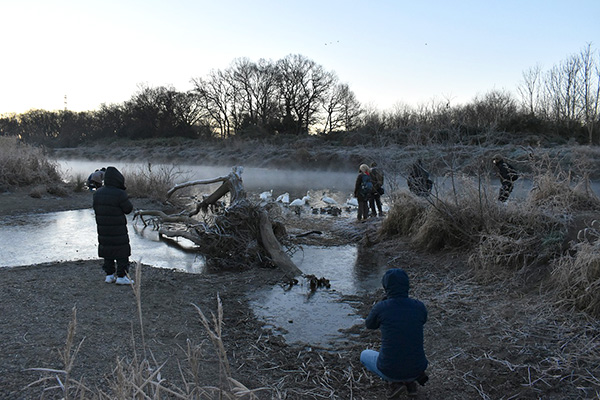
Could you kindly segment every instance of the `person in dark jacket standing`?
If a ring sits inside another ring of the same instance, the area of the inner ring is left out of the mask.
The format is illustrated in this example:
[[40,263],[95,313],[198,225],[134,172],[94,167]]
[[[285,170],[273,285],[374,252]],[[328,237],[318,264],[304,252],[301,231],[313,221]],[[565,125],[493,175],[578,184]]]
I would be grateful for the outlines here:
[[519,178],[518,172],[499,155],[495,155],[492,160],[497,169],[497,171],[501,181],[501,187],[499,191],[498,201],[505,203],[508,199],[512,191],[514,186],[514,182]]
[[408,297],[409,287],[409,278],[405,271],[398,268],[387,270],[382,279],[382,284],[386,294],[386,298],[375,305],[366,319],[365,324],[368,329],[381,329],[381,347],[379,352],[372,350],[365,350],[361,353],[360,360],[365,367],[389,383],[388,398],[395,398],[405,386],[409,395],[416,395],[417,389],[416,383],[424,384],[428,379],[425,373],[428,363],[424,350],[424,340],[423,327],[427,320],[427,308],[421,301]]
[[354,197],[356,197],[358,202],[358,212],[357,217],[358,221],[365,220],[368,218],[369,208],[368,202],[372,193],[373,189],[373,185],[370,174],[370,169],[368,165],[362,164],[359,168],[359,173],[355,182]]
[[431,194],[431,190],[433,186],[433,182],[430,178],[430,174],[424,167],[421,159],[418,159],[411,167],[407,180],[407,184],[409,188],[409,190],[418,196],[425,197],[429,196]]
[[369,207],[371,211],[371,216],[375,216],[379,215],[381,218],[383,215],[381,197],[384,193],[384,187],[383,189],[384,179],[384,174],[382,170],[378,167],[376,162],[371,163],[370,172],[371,178],[373,185],[373,191],[371,196],[369,200]]
[[124,183],[124,176],[114,167],[108,167],[105,172],[104,179],[104,185],[93,194],[93,205],[97,227],[99,245],[98,250],[98,256],[104,258],[103,268],[106,274],[105,282],[125,285],[134,283],[127,275],[129,266],[129,256],[132,254],[128,235],[126,214],[132,213],[133,206],[128,197]]

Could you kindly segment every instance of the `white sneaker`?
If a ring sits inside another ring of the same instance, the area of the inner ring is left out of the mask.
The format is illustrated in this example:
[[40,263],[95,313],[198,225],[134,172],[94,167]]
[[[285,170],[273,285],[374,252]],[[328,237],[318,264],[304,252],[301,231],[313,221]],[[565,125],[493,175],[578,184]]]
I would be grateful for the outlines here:
[[106,283],[114,283],[117,279],[115,275],[113,274],[109,275],[106,275],[105,280]]
[[118,277],[116,280],[116,284],[119,285],[130,285],[134,283],[135,282],[128,277],[126,276],[123,277]]

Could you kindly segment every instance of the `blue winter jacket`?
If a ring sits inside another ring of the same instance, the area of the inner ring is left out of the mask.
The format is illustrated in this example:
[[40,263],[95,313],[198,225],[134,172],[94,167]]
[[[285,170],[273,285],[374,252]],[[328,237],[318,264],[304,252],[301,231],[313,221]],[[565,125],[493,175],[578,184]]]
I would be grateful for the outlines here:
[[403,269],[389,269],[382,278],[382,283],[388,297],[374,306],[366,320],[366,327],[370,329],[381,329],[381,347],[377,361],[377,368],[390,379],[399,381],[414,379],[427,369],[428,364],[423,345],[423,327],[427,319],[427,309],[421,301],[408,297],[409,287],[409,278]]

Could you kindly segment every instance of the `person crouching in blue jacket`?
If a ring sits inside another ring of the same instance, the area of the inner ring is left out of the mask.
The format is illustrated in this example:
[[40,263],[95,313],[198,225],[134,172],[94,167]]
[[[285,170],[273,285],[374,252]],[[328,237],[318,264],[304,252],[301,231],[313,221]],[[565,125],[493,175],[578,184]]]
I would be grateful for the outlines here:
[[420,301],[408,297],[409,289],[409,278],[405,271],[398,268],[387,270],[382,279],[382,284],[386,294],[385,298],[374,306],[364,323],[368,329],[381,329],[381,347],[379,352],[372,350],[365,350],[361,353],[360,360],[365,367],[389,383],[388,392],[388,398],[396,398],[401,392],[403,388],[407,388],[408,395],[417,396],[417,382],[423,386],[428,378],[425,373],[428,363],[424,350],[424,340],[423,327],[427,320],[427,307]]

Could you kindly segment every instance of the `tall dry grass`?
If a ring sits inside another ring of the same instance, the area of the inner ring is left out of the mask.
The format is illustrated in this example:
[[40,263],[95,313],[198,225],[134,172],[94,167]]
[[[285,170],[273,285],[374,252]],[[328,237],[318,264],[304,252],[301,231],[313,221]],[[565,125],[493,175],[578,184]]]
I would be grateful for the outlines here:
[[142,268],[139,262],[135,265],[135,275],[134,282],[131,286],[136,299],[142,342],[142,355],[137,351],[134,338],[133,353],[129,360],[125,357],[117,359],[112,375],[105,380],[102,388],[92,388],[73,378],[73,364],[84,340],[74,347],[77,322],[76,309],[73,309],[73,316],[68,328],[65,348],[60,352],[64,369],[34,368],[28,370],[41,372],[44,376],[27,386],[42,386],[41,399],[59,392],[64,400],[74,399],[87,400],[155,400],[166,399],[199,400],[238,400],[242,399],[253,400],[257,398],[255,392],[267,388],[250,389],[232,377],[226,349],[222,339],[223,317],[223,306],[217,294],[217,315],[211,314],[210,321],[198,306],[193,305],[200,317],[201,322],[217,352],[219,362],[213,367],[219,370],[219,381],[213,386],[201,385],[200,364],[215,361],[203,359],[203,346],[193,344],[188,338],[186,357],[187,367],[180,364],[181,385],[177,385],[163,377],[161,371],[168,361],[160,362],[155,359],[144,338],[144,325],[142,317]]
[[60,182],[60,176],[58,164],[49,159],[42,148],[32,146],[24,143],[15,137],[0,137],[0,186],[16,187]]
[[533,188],[525,199],[511,200],[507,206],[496,201],[496,188],[484,177],[458,177],[458,184],[444,194],[437,193],[426,199],[418,198],[406,192],[393,196],[391,209],[380,230],[383,235],[405,235],[416,248],[429,251],[463,250],[468,252],[468,264],[476,275],[483,280],[490,280],[517,274],[524,277],[548,278],[553,264],[555,281],[563,282],[560,299],[568,299],[579,307],[597,314],[600,300],[600,291],[596,290],[600,282],[596,283],[600,245],[591,243],[579,245],[570,252],[576,252],[576,256],[565,256],[568,233],[577,215],[600,210],[600,201],[590,189],[588,175],[577,171],[561,169],[562,162],[543,155],[538,158],[532,157],[532,171],[539,171],[530,177],[534,183]]
[[559,258],[553,263],[552,280],[558,291],[561,301],[565,306],[575,309],[584,311],[596,317],[600,317],[600,221],[594,220],[589,228],[580,231],[578,235],[579,241],[571,247],[570,252]]
[[145,166],[132,170],[126,170],[122,171],[126,179],[126,184],[127,190],[130,196],[135,197],[149,198],[155,200],[162,201],[166,200],[166,193],[174,186],[178,179],[183,179],[186,173],[175,166],[158,165],[158,166],[149,163]]

